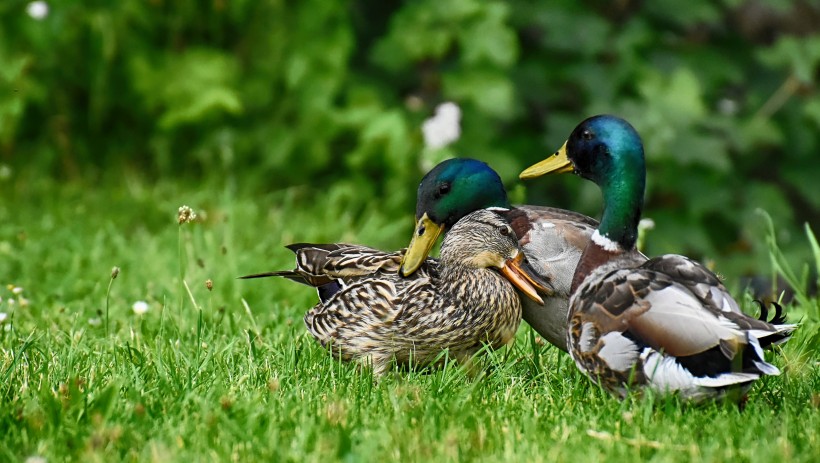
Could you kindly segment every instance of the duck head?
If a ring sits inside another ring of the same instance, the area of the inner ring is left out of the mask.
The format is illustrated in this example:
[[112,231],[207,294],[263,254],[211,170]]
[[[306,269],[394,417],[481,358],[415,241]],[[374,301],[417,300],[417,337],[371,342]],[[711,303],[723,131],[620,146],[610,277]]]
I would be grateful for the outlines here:
[[587,118],[575,128],[561,148],[548,158],[524,170],[520,175],[520,179],[529,179],[550,173],[574,173],[597,184],[601,189],[604,200],[604,211],[598,231],[600,235],[624,250],[633,248],[637,237],[637,226],[642,209],[646,175],[643,145],[637,132],[626,120],[610,115],[600,115]]
[[473,269],[495,269],[528,297],[539,304],[545,304],[538,291],[550,295],[552,291],[548,284],[530,268],[519,245],[518,238],[506,219],[490,210],[480,209],[469,214],[457,222],[445,237],[441,249],[441,265],[446,266],[461,266]]
[[400,273],[405,276],[412,274],[426,258],[440,235],[469,213],[481,209],[496,207],[509,209],[510,205],[499,175],[485,163],[474,159],[456,158],[441,162],[424,176],[418,188],[416,212],[416,224],[413,236],[401,264]]

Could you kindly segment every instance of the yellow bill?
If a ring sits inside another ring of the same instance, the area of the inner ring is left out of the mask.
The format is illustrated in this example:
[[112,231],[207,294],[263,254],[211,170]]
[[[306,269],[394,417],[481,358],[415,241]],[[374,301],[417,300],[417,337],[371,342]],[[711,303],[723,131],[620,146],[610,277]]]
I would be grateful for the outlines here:
[[574,168],[566,153],[566,142],[562,147],[550,157],[531,166],[519,174],[520,179],[530,179],[551,173],[570,173],[574,171]]
[[551,295],[554,292],[543,284],[541,278],[535,276],[534,272],[523,260],[524,254],[519,252],[515,258],[505,261],[505,265],[500,268],[502,275],[527,296],[540,305],[544,305],[544,302],[538,293],[538,290]]
[[428,256],[433,246],[436,242],[439,236],[444,231],[444,227],[433,222],[426,213],[417,221],[413,237],[406,252],[402,258],[400,269],[399,271],[402,276],[408,276],[415,272]]

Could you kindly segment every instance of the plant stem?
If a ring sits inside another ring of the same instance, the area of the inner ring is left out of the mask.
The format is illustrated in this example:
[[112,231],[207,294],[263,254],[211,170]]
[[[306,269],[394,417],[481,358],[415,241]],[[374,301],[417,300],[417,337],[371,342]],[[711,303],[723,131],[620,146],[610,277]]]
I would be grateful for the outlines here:
[[[178,249],[179,279],[180,289],[184,289],[184,270],[183,247],[183,236],[182,225],[180,224],[178,228]],[[181,315],[184,302],[184,291],[180,291],[180,297],[178,309],[178,315]]]
[[110,295],[111,290],[115,277],[111,277],[109,283],[106,294],[105,313],[105,333],[107,338],[109,335],[109,317]]

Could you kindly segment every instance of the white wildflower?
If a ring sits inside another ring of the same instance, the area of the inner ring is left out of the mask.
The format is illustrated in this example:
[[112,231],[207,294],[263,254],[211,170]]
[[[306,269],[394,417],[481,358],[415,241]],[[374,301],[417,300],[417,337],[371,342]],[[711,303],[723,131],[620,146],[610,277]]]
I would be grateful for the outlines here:
[[4,312],[0,312],[0,323],[2,323],[8,318],[8,314]]
[[26,10],[27,14],[32,18],[36,20],[42,20],[48,15],[49,11],[49,7],[47,2],[39,0],[31,2],[27,5]]
[[16,286],[12,288],[11,291],[13,294],[18,295],[22,293],[23,292],[23,288],[21,287],[16,287]]
[[653,219],[649,218],[644,218],[639,221],[638,228],[640,230],[651,230],[655,228],[655,223]]
[[0,180],[6,180],[12,177],[12,170],[8,165],[4,164],[0,164]]
[[437,149],[445,146],[458,140],[461,133],[460,126],[461,110],[457,104],[450,102],[446,102],[437,107],[434,116],[424,121],[422,129],[426,148]]
[[93,327],[96,327],[101,326],[102,322],[101,318],[97,317],[93,318],[91,318],[88,320],[88,324]]
[[193,209],[186,205],[184,205],[178,208],[178,223],[181,225],[185,223],[189,223],[196,219],[197,216]]
[[134,313],[138,315],[142,315],[148,312],[149,308],[149,304],[147,302],[143,301],[137,301],[132,305],[132,309]]

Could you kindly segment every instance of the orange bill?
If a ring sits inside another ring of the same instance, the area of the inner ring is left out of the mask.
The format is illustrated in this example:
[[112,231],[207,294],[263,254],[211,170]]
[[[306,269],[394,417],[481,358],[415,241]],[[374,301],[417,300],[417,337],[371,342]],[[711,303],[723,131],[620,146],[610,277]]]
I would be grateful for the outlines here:
[[524,254],[520,252],[514,258],[508,259],[500,270],[504,277],[531,299],[541,305],[545,303],[538,293],[540,291],[548,295],[553,295],[552,289],[548,287],[546,282],[534,272],[524,260]]

